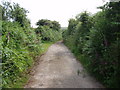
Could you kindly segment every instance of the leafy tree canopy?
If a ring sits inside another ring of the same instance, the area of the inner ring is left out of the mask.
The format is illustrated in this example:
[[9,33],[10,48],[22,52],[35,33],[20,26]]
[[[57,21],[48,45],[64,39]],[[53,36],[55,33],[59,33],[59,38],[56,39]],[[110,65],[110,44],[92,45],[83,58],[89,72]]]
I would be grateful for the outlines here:
[[5,21],[10,21],[17,22],[23,27],[31,26],[30,25],[30,20],[28,19],[26,13],[27,15],[28,11],[21,7],[19,6],[21,5],[13,3],[13,5],[9,2],[2,2],[2,6],[1,4],[2,8],[2,19]]
[[59,31],[61,27],[59,23],[60,22],[54,21],[53,21],[45,19],[42,19],[40,20],[35,24],[39,26],[39,27],[42,26],[49,26],[51,29]]

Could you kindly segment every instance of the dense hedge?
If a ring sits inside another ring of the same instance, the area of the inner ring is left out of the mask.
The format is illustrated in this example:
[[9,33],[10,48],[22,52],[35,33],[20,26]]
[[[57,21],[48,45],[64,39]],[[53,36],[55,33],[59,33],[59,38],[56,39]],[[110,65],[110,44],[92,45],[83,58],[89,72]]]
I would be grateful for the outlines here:
[[120,77],[119,79],[120,71],[120,60],[119,62],[120,56],[120,33],[120,6],[119,8],[120,2],[110,2],[108,3],[101,7],[98,7],[102,9],[103,10],[93,15],[88,14],[90,13],[84,12],[76,16],[76,19],[70,19],[68,27],[68,31],[67,29],[63,34],[64,42],[72,51],[80,60],[87,69],[99,80],[107,87],[120,87]]
[[[39,54],[41,49],[40,47],[40,40],[37,39],[36,36],[35,32],[31,29],[23,28],[17,23],[7,22],[3,21],[2,24],[2,38],[0,42],[1,48],[0,48],[2,52],[2,83],[3,87],[10,87],[9,84],[15,83],[21,74],[25,71],[32,65],[33,61],[33,57],[34,57],[38,54]],[[39,42],[37,42],[38,40]]]
[[[0,76],[2,76],[2,83],[0,83],[0,87],[7,87],[7,88],[11,87],[13,88],[17,81],[18,83],[19,81],[19,79],[23,77],[23,75],[34,62],[34,60],[36,56],[41,54],[42,51],[43,53],[42,41],[45,40],[44,38],[48,38],[47,42],[48,41],[56,41],[60,39],[62,34],[58,31],[56,31],[51,28],[47,27],[47,26],[42,28],[42,33],[36,33],[36,29],[32,28],[31,28],[29,20],[26,14],[27,12],[28,11],[23,8],[20,7],[19,4],[15,4],[14,2],[13,6],[10,2],[4,2],[3,5],[0,5],[0,10],[2,7],[2,21],[0,18],[0,51],[3,51],[1,52],[0,53],[0,58],[2,61],[2,63],[0,63],[0,68],[2,65],[2,69],[0,72]],[[56,21],[53,22],[56,24]],[[59,28],[56,29],[59,30]],[[56,28],[55,26],[54,28]],[[48,46],[47,44],[46,46]],[[47,30],[48,29],[50,30]],[[42,40],[41,39],[42,37]]]
[[38,26],[35,30],[36,34],[39,36],[40,35],[42,40],[47,41],[55,41],[63,39],[62,38],[62,31],[60,25],[57,21],[53,21],[45,19],[42,19],[38,21],[37,24]]

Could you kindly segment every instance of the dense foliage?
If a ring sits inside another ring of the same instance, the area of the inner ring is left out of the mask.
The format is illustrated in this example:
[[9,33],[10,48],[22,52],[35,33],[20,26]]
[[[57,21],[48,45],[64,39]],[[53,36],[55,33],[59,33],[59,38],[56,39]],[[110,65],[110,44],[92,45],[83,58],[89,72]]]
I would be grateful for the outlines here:
[[[28,11],[23,8],[21,8],[19,4],[15,4],[14,2],[13,6],[11,3],[7,2],[3,2],[3,3],[0,7],[2,11],[0,13],[2,12],[2,19],[0,19],[0,51],[2,51],[2,56],[0,56],[0,59],[2,59],[2,71],[0,71],[0,77],[2,74],[2,87],[13,87],[14,84],[21,78],[23,73],[34,63],[33,59],[43,51],[41,37],[44,41],[44,38],[49,37],[50,37],[49,41],[54,41],[59,40],[56,38],[59,37],[59,32],[60,26],[57,21],[51,22],[56,25],[51,28],[47,25],[40,28],[43,28],[41,29],[43,33],[37,34],[36,33],[34,29],[30,27],[30,22],[26,14]],[[55,38],[54,36],[56,35],[58,37]],[[57,28],[54,30],[52,29],[55,28]],[[58,24],[58,27],[54,27],[57,26]]]
[[56,21],[51,21],[46,19],[42,19],[38,21],[37,24],[38,26],[35,31],[38,36],[41,35],[42,39],[42,40],[47,41],[55,41],[63,39],[62,38],[62,32],[60,24]]
[[103,6],[98,8],[102,9],[103,10],[99,12],[94,15],[91,15],[88,13],[86,11],[76,16],[76,19],[70,19],[68,28],[63,34],[64,42],[72,51],[80,60],[87,69],[99,80],[107,87],[120,87],[120,77],[119,79],[120,71],[120,60],[119,62],[120,56],[120,14],[120,2],[111,2],[107,3]]

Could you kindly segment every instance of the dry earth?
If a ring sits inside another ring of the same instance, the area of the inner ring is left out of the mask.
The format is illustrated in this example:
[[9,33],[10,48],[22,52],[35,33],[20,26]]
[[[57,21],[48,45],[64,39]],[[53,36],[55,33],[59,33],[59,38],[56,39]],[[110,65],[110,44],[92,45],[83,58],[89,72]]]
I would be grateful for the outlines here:
[[61,42],[58,42],[49,47],[48,51],[42,56],[40,58],[38,62],[38,63],[33,70],[34,72],[27,84],[26,83],[25,88],[103,88],[103,86],[97,81],[86,72],[85,71],[81,64],[76,59],[67,47]]

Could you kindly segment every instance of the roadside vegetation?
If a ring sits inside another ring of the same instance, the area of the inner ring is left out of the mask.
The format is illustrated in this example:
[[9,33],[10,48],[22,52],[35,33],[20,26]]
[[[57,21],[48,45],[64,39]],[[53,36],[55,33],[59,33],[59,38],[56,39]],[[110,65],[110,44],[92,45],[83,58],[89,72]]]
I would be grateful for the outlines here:
[[[1,10],[0,14],[2,14],[2,19],[0,19],[0,50],[1,55],[0,60],[1,58],[2,62],[0,65],[2,66],[2,70],[0,70],[0,75],[2,78],[2,83],[0,83],[3,88],[12,88],[23,87],[23,85],[27,82],[28,78],[26,73],[30,67],[34,64],[36,57],[44,53],[52,43],[57,41],[58,40],[62,39],[62,34],[60,28],[61,28],[60,24],[56,21],[44,20],[40,20],[37,22],[38,28],[32,28],[30,24],[30,20],[27,17],[27,15],[28,11],[21,7],[19,6],[21,5],[14,3],[15,4],[11,4],[10,2],[3,2],[1,6],[0,4],[0,10]],[[42,22],[43,21],[45,22]]]
[[70,19],[69,22],[68,28],[67,30],[63,32],[63,36],[64,42],[76,56],[87,70],[100,81],[105,85],[105,87],[113,88],[117,88],[120,87],[120,76],[119,78],[120,72],[120,30],[120,2],[108,2],[110,3],[106,3],[104,6],[98,7],[103,11],[97,12],[97,13],[93,15],[86,11],[83,12],[77,15],[75,19]]
[[[86,11],[83,12],[79,14],[74,18],[69,19],[69,24],[67,29],[63,28],[67,30],[61,30],[61,26],[60,26],[59,22],[45,19],[41,19],[36,22],[37,28],[35,28],[31,27],[30,21],[27,17],[27,13],[29,13],[29,11],[21,7],[19,4],[7,2],[3,2],[0,6],[0,59],[3,62],[0,62],[0,69],[3,68],[0,71],[0,77],[2,77],[2,82],[1,84],[0,82],[0,87],[7,88],[20,88],[24,86],[24,85],[27,81],[29,77],[28,74],[28,70],[34,65],[36,57],[45,53],[50,45],[55,42],[59,40],[63,40],[66,46],[70,47],[69,48],[83,65],[90,74],[96,77],[96,79],[100,81],[105,87],[112,88],[119,88],[120,86],[120,51],[120,2],[108,2],[104,5],[97,8],[102,10],[98,12],[97,13],[92,15],[92,14]],[[1,82],[1,78],[0,81]]]

